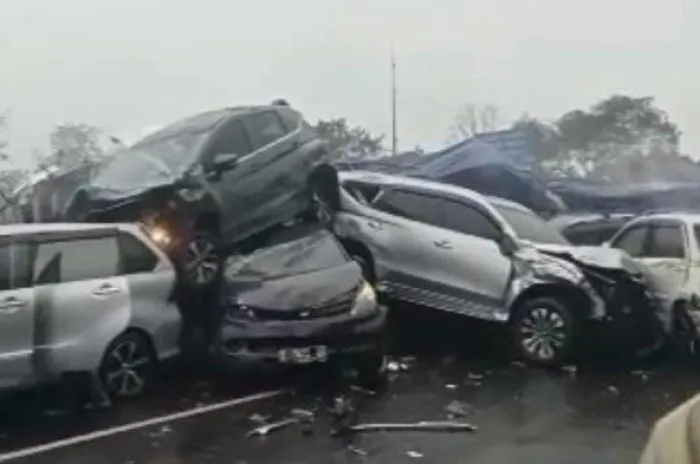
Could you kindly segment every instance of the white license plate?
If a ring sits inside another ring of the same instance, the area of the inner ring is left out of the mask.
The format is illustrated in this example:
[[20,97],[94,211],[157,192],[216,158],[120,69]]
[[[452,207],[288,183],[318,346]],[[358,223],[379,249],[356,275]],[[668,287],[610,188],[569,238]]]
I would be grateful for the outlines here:
[[281,349],[278,353],[278,358],[281,363],[294,364],[308,364],[316,362],[327,362],[328,354],[326,346],[311,346],[313,347],[291,348]]

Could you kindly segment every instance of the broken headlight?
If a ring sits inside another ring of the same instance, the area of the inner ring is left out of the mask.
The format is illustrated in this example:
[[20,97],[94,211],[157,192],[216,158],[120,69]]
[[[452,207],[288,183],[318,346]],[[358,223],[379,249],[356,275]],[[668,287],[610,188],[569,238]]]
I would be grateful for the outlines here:
[[352,309],[352,314],[355,316],[366,316],[374,313],[377,309],[377,300],[375,291],[368,282],[364,282],[355,298]]

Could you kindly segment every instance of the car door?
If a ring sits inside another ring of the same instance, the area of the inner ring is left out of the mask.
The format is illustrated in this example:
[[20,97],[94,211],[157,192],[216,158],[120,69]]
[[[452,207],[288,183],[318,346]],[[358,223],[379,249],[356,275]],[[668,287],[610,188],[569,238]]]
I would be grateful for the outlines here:
[[[246,221],[246,216],[252,213],[251,209],[246,207],[246,203],[251,191],[255,189],[256,179],[253,175],[253,168],[252,147],[241,118],[235,118],[223,124],[213,136],[210,144],[205,150],[203,158],[204,169],[209,183],[217,199],[220,209],[220,225],[223,238],[227,241],[235,241],[241,229],[240,225]],[[236,164],[217,171],[214,166],[221,156],[231,156],[235,157]]]
[[306,169],[304,163],[310,155],[301,148],[299,135],[301,126],[290,131],[283,121],[278,111],[272,110],[265,110],[247,115],[243,120],[254,151],[251,157],[253,161],[252,174],[256,180],[256,187],[250,194],[248,204],[252,214],[246,216],[246,222],[242,224],[246,236],[254,234],[270,227],[290,220],[300,212],[300,196],[305,194]]
[[461,308],[470,315],[487,319],[498,319],[498,313],[503,307],[504,296],[512,274],[512,260],[508,257],[504,256],[496,240],[501,234],[501,230],[496,221],[485,211],[477,205],[473,205],[464,200],[441,198],[439,202],[441,229],[433,244],[441,251],[439,272],[441,281],[453,288],[465,303]]
[[28,279],[27,264],[27,256],[28,246],[23,242],[11,237],[6,239],[0,238],[0,388],[13,387],[31,382],[35,374],[32,363],[34,351],[34,331],[35,316],[34,309],[35,293]]
[[689,269],[688,254],[688,248],[689,238],[684,227],[680,221],[666,220],[655,220],[649,223],[649,230],[646,245],[638,259],[662,279],[664,283],[672,288],[681,288],[685,283]]
[[35,242],[33,274],[36,292],[37,332],[35,337],[37,354],[36,360],[38,368],[47,374],[57,374],[62,372],[91,370],[98,366],[108,344],[128,327],[130,319],[129,290],[125,277],[119,276],[119,251],[116,232],[101,232],[76,233],[43,236]]
[[451,250],[440,245],[446,231],[437,227],[440,211],[436,199],[419,191],[402,187],[400,188],[384,188],[370,206],[379,212],[366,220],[364,225],[371,235],[371,247],[376,267],[385,270],[383,279],[391,291],[401,298],[421,304],[448,309],[455,308],[449,302],[456,297],[455,290],[446,281],[442,268],[442,261]]

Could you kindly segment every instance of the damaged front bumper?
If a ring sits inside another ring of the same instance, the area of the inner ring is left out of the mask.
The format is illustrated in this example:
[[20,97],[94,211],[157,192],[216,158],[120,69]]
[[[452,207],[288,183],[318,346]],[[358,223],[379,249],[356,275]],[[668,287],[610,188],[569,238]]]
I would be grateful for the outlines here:
[[[346,315],[329,318],[291,321],[266,321],[224,320],[211,351],[216,361],[223,365],[237,368],[244,367],[266,367],[324,362],[333,358],[362,355],[380,349],[383,345],[388,309],[380,304],[374,314],[361,318],[350,315]],[[299,358],[290,359],[290,354],[299,353]]]

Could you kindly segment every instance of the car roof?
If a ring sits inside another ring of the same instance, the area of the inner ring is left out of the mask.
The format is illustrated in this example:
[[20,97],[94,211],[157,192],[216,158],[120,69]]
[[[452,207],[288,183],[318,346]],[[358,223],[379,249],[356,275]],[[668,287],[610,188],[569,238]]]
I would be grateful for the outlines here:
[[0,236],[4,236],[21,235],[39,233],[62,233],[92,231],[109,230],[117,229],[134,231],[138,229],[139,225],[126,223],[21,223],[15,224],[0,225]]
[[413,177],[357,170],[359,171],[343,171],[339,172],[340,181],[354,181],[385,185],[412,187],[418,187],[426,190],[441,191],[454,194],[460,196],[466,196],[478,201],[486,199],[484,195],[470,189],[430,180]]

